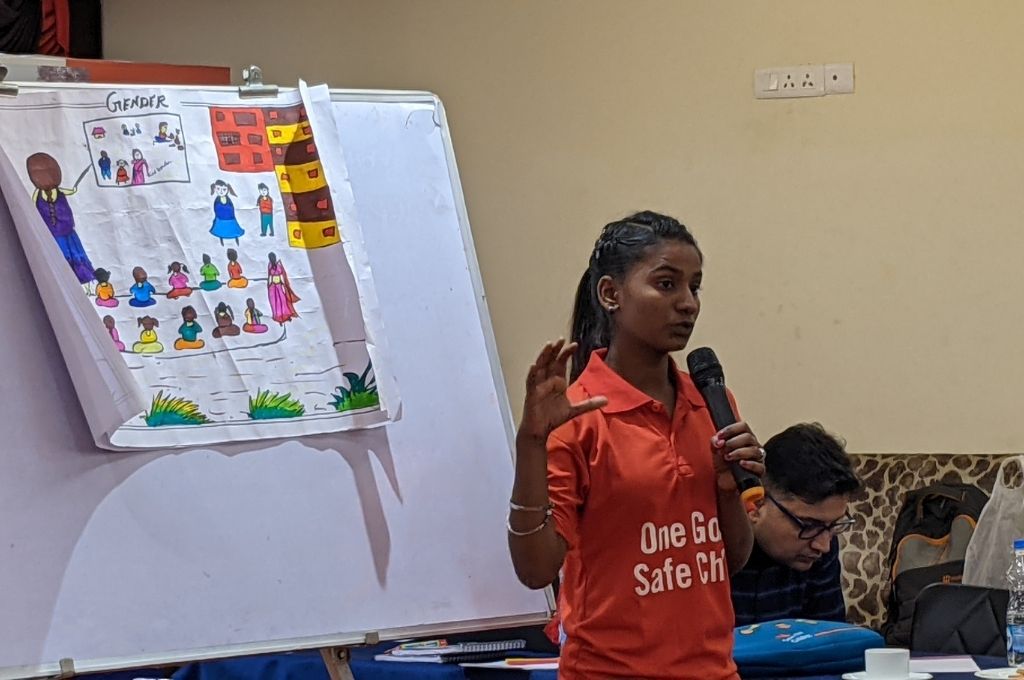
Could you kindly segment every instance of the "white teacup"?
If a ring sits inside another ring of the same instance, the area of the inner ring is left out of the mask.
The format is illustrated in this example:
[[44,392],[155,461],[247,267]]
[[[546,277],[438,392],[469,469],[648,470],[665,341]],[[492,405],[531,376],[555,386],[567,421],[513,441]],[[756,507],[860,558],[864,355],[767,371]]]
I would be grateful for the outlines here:
[[909,650],[896,648],[878,648],[865,650],[865,680],[906,680],[910,677],[909,664]]

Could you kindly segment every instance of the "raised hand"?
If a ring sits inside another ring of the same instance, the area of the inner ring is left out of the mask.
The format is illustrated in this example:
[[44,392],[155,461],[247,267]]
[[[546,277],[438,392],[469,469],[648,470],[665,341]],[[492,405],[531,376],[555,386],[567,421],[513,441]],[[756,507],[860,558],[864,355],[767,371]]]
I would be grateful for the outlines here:
[[568,385],[566,374],[568,361],[576,347],[576,343],[566,344],[564,338],[545,344],[527,375],[527,387],[519,435],[545,440],[552,431],[564,423],[582,414],[599,408],[607,403],[607,398],[600,396],[576,403],[570,403],[566,393]]

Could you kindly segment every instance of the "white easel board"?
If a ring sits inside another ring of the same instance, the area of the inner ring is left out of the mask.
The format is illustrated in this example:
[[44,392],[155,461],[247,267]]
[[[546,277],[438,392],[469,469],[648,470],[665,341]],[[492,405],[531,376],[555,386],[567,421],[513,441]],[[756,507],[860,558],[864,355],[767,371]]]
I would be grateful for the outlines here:
[[94,447],[5,206],[0,204],[0,251],[6,255],[6,293],[0,297],[5,367],[0,376],[6,403],[0,433],[0,641],[0,678],[56,674],[59,659],[72,658],[77,672],[361,642],[369,631],[385,639],[539,622],[549,613],[545,593],[527,591],[514,576],[507,550],[504,524],[511,481],[511,418],[442,104],[431,93],[334,91],[336,117],[402,395],[402,418],[386,427],[296,440],[147,453],[107,453]]

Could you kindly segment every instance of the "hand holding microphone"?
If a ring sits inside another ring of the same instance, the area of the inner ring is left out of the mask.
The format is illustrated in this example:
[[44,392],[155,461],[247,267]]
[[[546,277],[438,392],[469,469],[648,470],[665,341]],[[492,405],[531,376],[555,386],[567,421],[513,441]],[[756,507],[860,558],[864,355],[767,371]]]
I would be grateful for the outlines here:
[[[709,348],[699,348],[687,355],[687,364],[692,379],[704,398],[717,431],[711,443],[721,455],[715,458],[715,466],[719,476],[719,489],[725,491],[738,490],[745,506],[749,509],[765,497],[760,478],[764,471],[764,451],[746,423],[738,421],[729,401],[724,379],[724,372],[714,352]],[[727,472],[731,474],[734,487],[730,487]]]

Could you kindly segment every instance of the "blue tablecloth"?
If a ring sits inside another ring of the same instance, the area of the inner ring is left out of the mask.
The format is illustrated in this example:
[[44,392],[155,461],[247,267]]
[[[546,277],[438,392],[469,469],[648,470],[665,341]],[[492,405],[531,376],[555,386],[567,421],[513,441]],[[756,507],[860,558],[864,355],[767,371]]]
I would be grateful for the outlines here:
[[[991,657],[974,657],[979,667],[983,669],[1005,667],[1006,663],[1005,658]],[[934,674],[935,680],[976,680],[974,673],[957,673],[943,674]],[[531,680],[557,680],[557,671],[534,671],[524,676]],[[841,680],[841,675],[825,675],[823,676],[800,676],[800,680]],[[783,678],[762,678],[759,680],[791,680],[799,676],[787,676]],[[513,676],[502,676],[511,680]]]
[[[329,676],[318,652],[301,652],[289,654],[273,655],[189,664],[174,674],[174,680],[329,680]],[[355,680],[557,680],[557,671],[513,671],[463,668],[444,664],[380,662],[373,660],[373,655],[389,648],[393,644],[385,644],[377,647],[355,650],[350,664]],[[1005,667],[1005,659],[993,657],[974,657],[981,668]],[[936,674],[936,680],[975,680],[972,673]],[[839,675],[825,676],[804,676],[801,680],[839,680]],[[135,676],[145,675],[136,671]]]
[[[329,680],[329,676],[318,651],[241,658],[189,664],[179,669],[173,676],[173,680]],[[386,643],[378,646],[353,650],[350,667],[356,680],[525,680],[536,677],[536,672],[462,668],[458,665],[425,663],[407,663],[375,661],[373,656],[393,647],[395,643]],[[549,676],[554,679],[557,675],[552,671]]]

